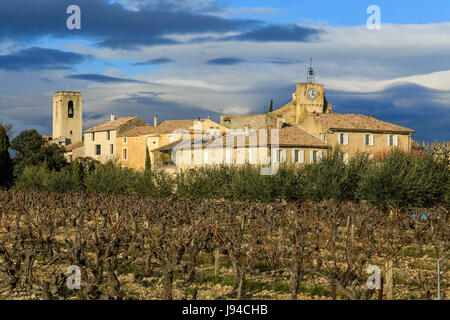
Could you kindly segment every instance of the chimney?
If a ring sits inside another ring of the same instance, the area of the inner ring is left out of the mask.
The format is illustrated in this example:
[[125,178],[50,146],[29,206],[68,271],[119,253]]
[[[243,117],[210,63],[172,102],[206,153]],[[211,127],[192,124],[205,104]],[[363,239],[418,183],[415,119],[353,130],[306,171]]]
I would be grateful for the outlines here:
[[283,118],[277,118],[277,129],[281,129],[282,128],[285,121],[285,119]]
[[115,121],[116,120],[115,115],[113,112],[110,116],[110,121]]
[[157,126],[158,124],[158,117],[156,114],[154,117],[154,126]]

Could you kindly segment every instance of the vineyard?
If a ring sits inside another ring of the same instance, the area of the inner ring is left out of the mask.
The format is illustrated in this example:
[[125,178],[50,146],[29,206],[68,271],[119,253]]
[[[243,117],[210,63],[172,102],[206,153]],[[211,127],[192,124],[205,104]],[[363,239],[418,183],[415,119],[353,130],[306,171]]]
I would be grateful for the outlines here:
[[[366,282],[369,276],[367,269],[369,265],[380,266],[384,280],[384,299],[437,299],[437,260],[441,263],[441,298],[448,299],[450,293],[448,284],[449,222],[448,209],[444,207],[400,209],[396,207],[370,205],[365,203],[324,201],[319,203],[281,201],[266,203],[211,199],[154,198],[141,195],[109,195],[84,192],[62,193],[12,189],[0,191],[0,299],[300,299],[377,299],[376,291],[368,289]],[[66,284],[68,266],[77,266],[81,271],[81,288],[70,290]]]

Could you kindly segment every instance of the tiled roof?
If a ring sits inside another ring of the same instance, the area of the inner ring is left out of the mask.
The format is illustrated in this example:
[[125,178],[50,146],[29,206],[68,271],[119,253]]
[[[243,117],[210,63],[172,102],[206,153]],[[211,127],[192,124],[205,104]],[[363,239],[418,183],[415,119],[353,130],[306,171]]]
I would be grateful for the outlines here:
[[122,137],[136,137],[140,135],[148,134],[159,133],[157,129],[157,127],[150,125],[144,125],[146,126],[141,126],[135,127],[122,133],[117,136]]
[[321,114],[315,115],[315,119],[321,123],[326,127],[330,129],[345,130],[362,130],[367,131],[400,132],[405,132],[412,133],[416,131],[403,127],[379,120],[373,117],[366,116],[359,114],[350,114],[328,113]]
[[[301,128],[294,126],[286,126],[279,130],[279,140],[278,145],[281,147],[307,147],[328,148],[329,146],[321,140],[313,136]],[[255,131],[250,131],[249,134],[242,133],[226,135],[226,137],[222,136],[211,141],[204,143],[205,146],[208,145],[212,147],[217,147],[226,146],[227,144],[236,146],[240,143],[239,136],[245,141],[243,146],[247,147],[258,146],[260,144],[260,129],[267,129],[267,145],[271,145],[272,141],[271,139],[272,135],[272,131],[276,127],[271,127],[264,127]]]
[[72,151],[81,147],[83,147],[83,141],[79,141],[79,142],[68,145],[65,147],[66,151]]
[[114,130],[118,129],[120,126],[131,120],[138,118],[139,117],[135,116],[133,117],[129,117],[117,118],[116,120],[112,121],[108,121],[101,124],[93,127],[84,131],[87,132],[85,133],[102,131]]
[[[174,120],[166,121],[157,126],[160,133],[171,133],[178,129],[190,130],[194,130],[194,125],[197,120],[191,119],[189,120]],[[202,120],[208,120],[206,119],[199,119]]]
[[[194,130],[195,121],[199,121],[196,119],[190,119],[188,120],[173,120],[165,121],[155,127],[156,126],[149,126],[151,125],[136,127],[120,134],[119,136],[135,136],[147,134],[161,134],[172,133],[177,130],[182,129],[190,131]],[[200,119],[203,120],[208,120],[206,119]]]

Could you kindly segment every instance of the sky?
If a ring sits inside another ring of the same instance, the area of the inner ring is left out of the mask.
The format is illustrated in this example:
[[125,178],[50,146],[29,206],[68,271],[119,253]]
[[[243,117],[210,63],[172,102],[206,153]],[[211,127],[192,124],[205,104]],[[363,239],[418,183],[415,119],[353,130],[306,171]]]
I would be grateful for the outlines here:
[[[290,100],[297,82],[305,82],[310,57],[317,75],[316,82],[325,84],[326,96],[336,112],[365,114],[416,130],[415,140],[450,140],[450,1],[384,0],[309,1],[297,0],[245,1],[229,0],[16,0],[0,2],[0,120],[14,124],[15,135],[25,129],[35,128],[42,134],[52,134],[52,94],[59,90],[82,91],[85,129],[108,119],[111,112],[119,116],[139,116],[151,124],[154,114],[162,120],[208,117],[218,120],[220,114],[262,113],[272,99],[276,108]],[[67,19],[72,15],[66,11],[71,4],[80,7],[80,29],[68,30]],[[367,21],[374,12],[366,12],[371,4],[380,7],[381,29],[367,28]]]

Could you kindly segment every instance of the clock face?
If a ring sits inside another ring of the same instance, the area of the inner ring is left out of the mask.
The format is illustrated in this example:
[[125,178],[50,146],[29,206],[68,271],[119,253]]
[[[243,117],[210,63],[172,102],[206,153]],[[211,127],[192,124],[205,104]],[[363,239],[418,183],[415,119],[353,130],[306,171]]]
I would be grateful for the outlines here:
[[308,90],[308,97],[312,100],[316,99],[317,97],[317,91],[313,88],[312,88]]

